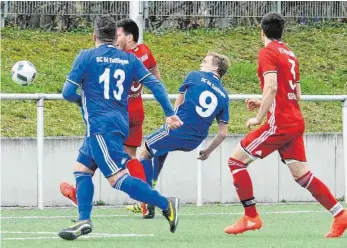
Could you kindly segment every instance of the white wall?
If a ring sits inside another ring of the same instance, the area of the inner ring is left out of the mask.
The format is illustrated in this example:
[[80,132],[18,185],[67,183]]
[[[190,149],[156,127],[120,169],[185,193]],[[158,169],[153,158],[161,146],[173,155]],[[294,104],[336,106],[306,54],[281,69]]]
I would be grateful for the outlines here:
[[[36,140],[24,138],[1,138],[1,206],[37,206],[37,173]],[[68,205],[70,203],[60,194],[59,185],[61,181],[74,182],[72,168],[82,141],[81,137],[57,138],[45,138],[44,161],[44,206]],[[278,154],[274,153],[265,159],[257,161],[250,166],[249,171],[254,183],[255,196],[258,202],[277,202],[282,200],[291,201],[309,201],[313,200],[312,196],[295,183],[291,177],[287,168],[280,160]],[[310,134],[305,136],[308,162],[313,173],[324,181],[337,197],[342,197],[344,193],[344,179],[342,134]],[[232,150],[243,136],[239,135],[228,136],[221,147],[216,150],[207,161],[203,162],[203,202],[237,202],[238,198],[234,189],[233,182],[227,163],[228,158]],[[188,153],[180,152],[174,152],[169,155],[158,184],[157,189],[165,195],[174,195],[180,197],[183,202],[196,202],[196,185],[197,151]],[[133,202],[129,197],[121,192],[117,192],[109,186],[107,181],[97,172],[94,177],[95,191],[94,200],[102,200],[109,204],[122,204],[126,202]]]

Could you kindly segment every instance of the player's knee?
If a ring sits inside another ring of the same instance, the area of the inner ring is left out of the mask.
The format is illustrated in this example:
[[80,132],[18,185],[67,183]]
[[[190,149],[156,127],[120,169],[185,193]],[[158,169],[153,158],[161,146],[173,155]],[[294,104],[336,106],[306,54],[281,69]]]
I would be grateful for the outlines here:
[[144,159],[148,159],[152,158],[151,154],[150,154],[145,145],[141,147],[139,153],[140,160]]
[[136,155],[137,147],[134,147],[125,145],[124,148],[125,152],[133,159],[136,159]]
[[233,150],[233,151],[231,155],[231,159],[232,158],[243,163],[244,164],[248,164],[255,160],[256,158],[250,154],[245,151],[240,144]]
[[291,159],[288,159],[284,160],[290,170],[292,175],[294,179],[294,180],[298,180],[301,177],[306,174],[310,171],[306,163]]
[[127,170],[122,170],[113,175],[107,178],[109,183],[113,188],[114,186],[118,181],[124,174],[128,174]]
[[94,174],[95,170],[93,170],[89,168],[80,162],[78,161],[76,161],[74,167],[74,171],[77,172],[83,172],[88,173],[92,175]]

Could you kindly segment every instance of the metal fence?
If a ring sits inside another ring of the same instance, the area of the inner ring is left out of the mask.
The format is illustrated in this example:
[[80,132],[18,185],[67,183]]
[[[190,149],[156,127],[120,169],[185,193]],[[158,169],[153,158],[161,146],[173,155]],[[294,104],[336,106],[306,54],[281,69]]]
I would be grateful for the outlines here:
[[[151,17],[156,17],[173,15],[182,17],[186,16],[195,17],[220,17],[224,18],[241,17],[261,17],[265,13],[271,11],[281,12],[284,17],[297,17],[304,16],[314,18],[347,18],[347,2],[343,1],[148,1],[148,16]],[[98,15],[107,14],[125,16],[129,14],[129,2],[127,1],[2,1],[2,5],[8,2],[8,6],[7,15]]]
[[[38,189],[38,209],[44,209],[43,192],[43,170],[44,148],[44,100],[63,100],[62,94],[14,94],[0,93],[0,100],[37,100],[37,167]],[[347,193],[347,95],[303,95],[301,99],[305,101],[338,101],[342,102],[343,140],[344,166],[345,186],[345,196]],[[198,160],[197,173],[197,206],[202,206],[202,167],[201,160]],[[229,95],[230,101],[235,101],[244,100],[248,98],[261,98],[261,95],[238,95]],[[153,100],[155,99],[153,95],[143,94],[143,100]],[[172,100],[176,99],[177,95],[172,94],[168,96]],[[345,198],[345,203],[347,203],[347,196]]]
[[[240,21],[240,19],[259,18],[268,12],[273,11],[281,13],[286,18],[300,23],[310,20],[316,22],[320,20],[335,19],[346,21],[347,17],[347,1],[142,1],[144,19],[147,20],[147,28],[151,29],[160,27],[164,23],[164,27],[185,27],[185,25],[178,25],[175,23],[169,25],[164,21],[171,20],[180,21],[189,20],[193,23],[200,19],[199,26],[218,27],[245,24],[254,24],[258,21]],[[108,14],[114,16],[118,19],[129,17],[129,11],[130,5],[128,1],[1,1],[2,15],[7,17],[7,25],[23,25],[23,16],[28,23],[31,16],[54,16],[75,18],[79,17],[92,19],[97,16]]]

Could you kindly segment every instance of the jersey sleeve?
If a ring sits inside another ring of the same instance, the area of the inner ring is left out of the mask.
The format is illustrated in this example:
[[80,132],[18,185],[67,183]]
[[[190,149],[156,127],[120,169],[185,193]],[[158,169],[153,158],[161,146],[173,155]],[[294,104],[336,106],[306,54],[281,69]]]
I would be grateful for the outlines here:
[[71,69],[68,75],[67,76],[66,81],[67,81],[74,84],[78,86],[80,86],[82,81],[86,66],[87,66],[88,62],[86,57],[86,51],[82,50],[76,57],[74,61]]
[[217,122],[223,122],[227,124],[229,121],[229,100],[227,97],[226,102],[223,108],[220,112],[216,117]]
[[149,67],[148,69],[151,71],[158,67],[157,62],[154,57],[150,49],[146,46],[145,46],[148,52],[147,55],[148,53]]
[[178,90],[178,92],[182,94],[185,93],[185,92],[187,88],[191,82],[194,72],[190,72],[186,77],[182,83]]
[[276,57],[276,53],[270,49],[266,48],[263,48],[259,53],[258,60],[258,64],[260,71],[264,77],[265,74],[274,72],[277,73]]

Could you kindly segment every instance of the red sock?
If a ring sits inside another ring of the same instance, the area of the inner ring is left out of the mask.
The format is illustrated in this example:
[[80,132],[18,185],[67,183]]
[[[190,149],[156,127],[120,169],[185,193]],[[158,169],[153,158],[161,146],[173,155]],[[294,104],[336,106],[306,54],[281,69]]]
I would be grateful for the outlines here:
[[314,198],[325,208],[329,211],[335,216],[336,216],[343,212],[343,208],[341,204],[337,201],[328,188],[324,183],[317,178],[312,175],[312,172],[309,171],[304,175],[297,179],[296,182],[303,187],[308,189],[311,193]]
[[130,159],[127,164],[127,168],[131,176],[135,177],[144,181],[145,182],[146,182],[146,178],[145,174],[144,169],[140,161],[136,159]]
[[234,181],[234,185],[235,187],[240,200],[243,205],[245,209],[245,215],[249,216],[250,217],[256,217],[257,213],[255,203],[253,192],[253,188],[251,179],[247,170],[247,165],[239,161],[232,158],[229,158],[228,164],[231,172],[233,175]]

